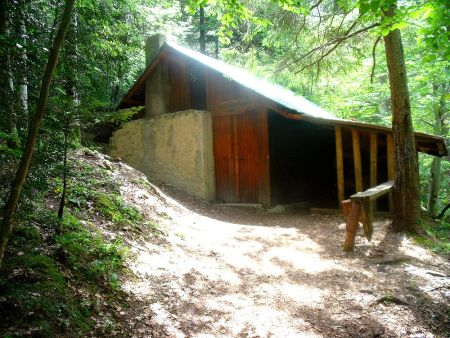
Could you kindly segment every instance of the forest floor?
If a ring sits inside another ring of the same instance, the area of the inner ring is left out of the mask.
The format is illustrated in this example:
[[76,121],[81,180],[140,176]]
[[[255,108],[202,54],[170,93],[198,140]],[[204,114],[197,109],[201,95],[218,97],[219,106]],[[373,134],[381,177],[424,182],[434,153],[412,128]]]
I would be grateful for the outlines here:
[[405,236],[388,232],[389,220],[378,219],[375,225],[374,238],[370,243],[359,234],[354,253],[344,254],[342,250],[344,227],[342,215],[307,215],[296,212],[273,213],[260,209],[211,204],[191,197],[168,186],[159,189],[149,183],[144,190],[132,184],[141,174],[120,164],[118,180],[122,197],[139,208],[146,216],[164,225],[166,237],[146,239],[129,239],[133,253],[127,264],[133,275],[122,280],[122,287],[132,298],[134,303],[124,314],[129,333],[137,337],[144,337],[148,335],[178,337],[391,337],[407,336],[416,337],[444,336],[450,332],[449,310],[450,292],[450,265],[448,261],[415,244]]
[[[78,152],[75,159],[85,167],[100,167],[110,180],[103,187],[116,191],[124,202],[137,210],[143,217],[144,227],[122,222],[119,228],[97,212],[90,211],[80,215],[109,242],[119,238],[129,249],[116,291],[102,293],[73,280],[71,288],[80,304],[91,303],[93,297],[99,306],[90,306],[86,311],[95,324],[84,336],[181,337],[448,337],[450,330],[450,265],[448,258],[416,244],[407,236],[389,232],[389,219],[376,219],[374,237],[370,243],[358,233],[354,252],[349,254],[341,252],[345,226],[341,215],[306,214],[293,211],[277,213],[255,208],[236,207],[210,203],[191,197],[169,186],[156,186],[148,182],[143,174],[120,162],[98,153]],[[68,281],[77,271],[63,273]],[[13,248],[10,257],[24,253]]]

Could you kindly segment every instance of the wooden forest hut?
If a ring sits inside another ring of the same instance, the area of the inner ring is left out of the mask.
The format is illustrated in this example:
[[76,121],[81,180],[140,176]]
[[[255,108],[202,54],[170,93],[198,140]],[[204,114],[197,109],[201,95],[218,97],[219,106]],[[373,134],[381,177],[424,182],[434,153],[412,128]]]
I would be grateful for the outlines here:
[[[110,141],[112,154],[121,158],[153,179],[173,185],[199,197],[222,202],[247,203],[259,203],[265,206],[306,201],[312,207],[338,208],[340,201],[354,193],[394,178],[392,129],[382,126],[339,119],[301,96],[257,78],[238,68],[165,40],[160,34],[146,39],[147,67],[120,103],[119,108],[145,106],[136,120],[126,123],[114,133]],[[422,133],[415,133],[417,151],[443,157],[447,152],[443,138]]]

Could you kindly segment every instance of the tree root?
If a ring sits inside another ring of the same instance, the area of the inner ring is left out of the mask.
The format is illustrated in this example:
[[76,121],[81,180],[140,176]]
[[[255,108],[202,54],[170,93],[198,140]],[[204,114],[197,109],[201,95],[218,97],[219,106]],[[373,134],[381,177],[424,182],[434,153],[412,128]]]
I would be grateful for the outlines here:
[[402,305],[408,306],[409,304],[408,302],[402,299],[395,296],[387,295],[385,295],[380,297],[371,305],[377,305],[381,303],[388,304],[393,303],[391,304]]

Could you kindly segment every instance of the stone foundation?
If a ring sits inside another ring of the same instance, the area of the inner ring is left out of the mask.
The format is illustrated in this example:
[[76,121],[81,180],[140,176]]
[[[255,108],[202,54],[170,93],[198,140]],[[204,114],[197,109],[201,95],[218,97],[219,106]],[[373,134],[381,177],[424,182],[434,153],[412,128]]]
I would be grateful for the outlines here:
[[124,123],[122,128],[114,132],[110,140],[111,150],[111,155],[120,158],[125,162],[146,174],[150,179],[159,183],[170,184],[198,197],[210,200],[214,199],[215,195],[212,119],[210,112],[193,110],[188,110],[175,113],[165,114],[149,119],[140,119]]

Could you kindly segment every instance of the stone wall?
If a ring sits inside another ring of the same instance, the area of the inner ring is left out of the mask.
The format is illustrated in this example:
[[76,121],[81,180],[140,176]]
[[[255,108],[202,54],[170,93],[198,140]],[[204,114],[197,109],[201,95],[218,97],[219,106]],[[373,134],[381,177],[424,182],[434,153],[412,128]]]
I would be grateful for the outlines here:
[[146,174],[153,181],[170,184],[196,196],[210,200],[215,198],[214,163],[213,152],[212,118],[211,113],[203,111],[188,110],[175,113],[165,114],[149,119],[141,119],[125,123],[121,129],[114,132],[110,140],[112,156],[118,157],[130,165]]

